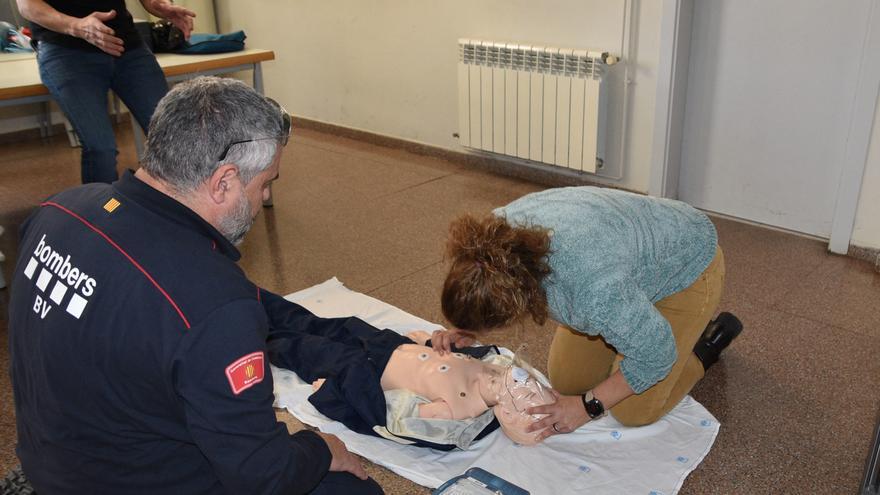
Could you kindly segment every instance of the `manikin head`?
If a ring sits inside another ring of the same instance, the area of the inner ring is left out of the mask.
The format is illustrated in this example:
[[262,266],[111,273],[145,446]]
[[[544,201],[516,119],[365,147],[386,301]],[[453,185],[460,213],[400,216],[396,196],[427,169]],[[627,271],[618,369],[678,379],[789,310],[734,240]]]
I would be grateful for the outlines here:
[[543,385],[525,369],[514,365],[506,366],[499,366],[489,365],[487,369],[486,392],[484,399],[493,409],[495,416],[499,422],[504,433],[515,442],[522,445],[536,445],[539,441],[541,430],[533,432],[526,432],[527,428],[544,415],[532,415],[525,413],[529,408],[554,402],[554,398],[547,388]]
[[260,95],[240,81],[225,78],[199,77],[175,86],[160,102],[151,119],[142,166],[138,176],[154,185],[192,209],[210,223],[233,244],[239,244],[250,228],[263,200],[268,199],[270,183],[278,177],[281,152],[288,139],[290,131],[290,116],[277,103]]

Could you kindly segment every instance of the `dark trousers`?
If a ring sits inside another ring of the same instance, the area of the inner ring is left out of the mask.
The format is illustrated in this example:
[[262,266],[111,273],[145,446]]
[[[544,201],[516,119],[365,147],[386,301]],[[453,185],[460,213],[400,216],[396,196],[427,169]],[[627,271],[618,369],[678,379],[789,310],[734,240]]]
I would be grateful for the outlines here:
[[334,472],[328,472],[319,485],[309,494],[314,495],[377,495],[385,493],[381,488],[371,477],[366,480],[361,480],[350,473]]
[[38,62],[41,79],[76,131],[82,144],[81,169],[82,182],[112,182],[117,179],[116,160],[117,151],[115,137],[107,109],[107,93],[111,88],[120,98],[146,133],[151,116],[159,101],[167,92],[167,82],[154,56],[144,44],[128,48],[119,58],[103,52],[94,52],[42,42],[38,46]]

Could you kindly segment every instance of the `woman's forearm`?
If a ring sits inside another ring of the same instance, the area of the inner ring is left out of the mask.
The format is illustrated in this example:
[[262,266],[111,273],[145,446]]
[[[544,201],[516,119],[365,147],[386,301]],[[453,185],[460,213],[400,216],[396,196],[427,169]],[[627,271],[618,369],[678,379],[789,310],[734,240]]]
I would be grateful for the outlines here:
[[634,394],[634,392],[627,382],[620,370],[618,370],[596,386],[592,390],[594,397],[601,401],[606,411],[613,407],[621,401]]

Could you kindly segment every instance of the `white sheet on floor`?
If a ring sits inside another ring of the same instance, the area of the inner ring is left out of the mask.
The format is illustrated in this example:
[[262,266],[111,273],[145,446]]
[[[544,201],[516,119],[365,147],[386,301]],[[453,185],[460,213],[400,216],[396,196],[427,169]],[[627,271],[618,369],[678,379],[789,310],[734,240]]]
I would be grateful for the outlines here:
[[[480,467],[528,490],[533,494],[622,494],[669,495],[677,492],[688,474],[700,463],[710,449],[719,430],[719,423],[702,405],[688,396],[670,413],[653,425],[637,428],[624,427],[610,416],[589,423],[572,434],[553,436],[539,446],[523,447],[512,443],[499,429],[465,451],[442,452],[424,448],[400,445],[385,439],[358,434],[320,414],[307,400],[313,389],[292,372],[272,367],[275,386],[276,406],[285,408],[303,422],[339,436],[350,450],[423,486],[434,488],[474,466]],[[403,333],[417,329],[431,331],[440,327],[366,295],[349,290],[335,278],[286,297],[323,317],[356,316],[380,328],[387,328]]]

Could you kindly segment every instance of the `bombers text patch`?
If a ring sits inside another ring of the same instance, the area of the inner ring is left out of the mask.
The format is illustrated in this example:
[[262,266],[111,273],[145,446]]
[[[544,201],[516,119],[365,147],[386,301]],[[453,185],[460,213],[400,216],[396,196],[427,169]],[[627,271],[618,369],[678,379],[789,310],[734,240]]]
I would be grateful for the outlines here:
[[80,320],[91,296],[95,293],[98,281],[76,265],[71,256],[54,248],[47,240],[47,235],[44,233],[25,267],[23,274],[28,279],[35,282],[36,289],[33,310],[41,319],[45,319],[54,304],[64,308],[68,314]]
[[264,353],[261,351],[246,355],[238,359],[227,367],[225,371],[233,393],[237,395],[248,388],[262,381],[264,377]]

